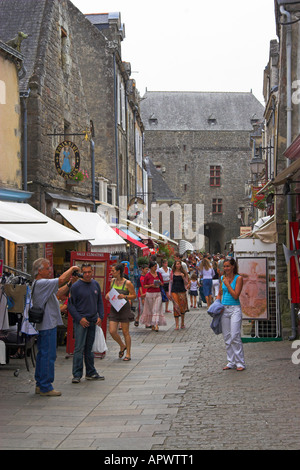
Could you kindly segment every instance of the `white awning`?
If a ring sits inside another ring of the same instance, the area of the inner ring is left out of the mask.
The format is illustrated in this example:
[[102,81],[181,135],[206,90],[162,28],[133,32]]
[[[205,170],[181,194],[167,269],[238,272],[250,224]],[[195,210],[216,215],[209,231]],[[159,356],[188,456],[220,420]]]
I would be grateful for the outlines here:
[[74,211],[56,208],[56,209],[79,233],[90,241],[91,245],[97,250],[101,249],[101,251],[109,253],[120,252],[126,252],[126,242],[102,219],[98,213],[78,211]]
[[46,223],[44,217],[37,210],[35,214],[29,210],[27,206],[32,207],[27,204],[23,203],[11,202],[6,202],[0,201],[0,224],[23,223]]
[[0,207],[0,237],[18,244],[51,243],[64,242],[78,242],[88,240],[80,234],[54,221],[35,209],[27,203],[5,202],[1,202]]
[[127,227],[135,229],[136,233],[139,233],[140,230],[143,233],[156,240],[160,240],[166,243],[167,242],[173,243],[173,244],[177,245],[179,244],[175,241],[160,233],[148,228],[135,223],[127,219],[122,219],[121,222],[125,222]]
[[194,251],[194,249],[193,245],[189,242],[185,240],[180,240],[179,245],[179,254],[182,255],[187,251]]

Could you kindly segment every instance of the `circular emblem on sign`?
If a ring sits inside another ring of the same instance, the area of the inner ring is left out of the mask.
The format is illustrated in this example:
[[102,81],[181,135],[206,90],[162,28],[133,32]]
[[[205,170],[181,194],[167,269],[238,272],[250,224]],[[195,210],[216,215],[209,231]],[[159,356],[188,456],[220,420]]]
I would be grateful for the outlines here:
[[55,153],[55,164],[57,171],[60,175],[66,179],[73,178],[77,173],[80,167],[80,155],[78,147],[74,143],[70,141],[62,141],[57,147]]

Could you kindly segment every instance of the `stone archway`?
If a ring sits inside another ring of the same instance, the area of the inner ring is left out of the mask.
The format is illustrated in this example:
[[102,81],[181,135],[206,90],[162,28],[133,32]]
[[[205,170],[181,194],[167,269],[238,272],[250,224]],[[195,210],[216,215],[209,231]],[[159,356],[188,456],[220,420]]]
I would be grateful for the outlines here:
[[204,233],[205,237],[205,250],[212,254],[220,253],[224,252],[225,240],[225,230],[224,226],[218,223],[214,222],[205,223]]

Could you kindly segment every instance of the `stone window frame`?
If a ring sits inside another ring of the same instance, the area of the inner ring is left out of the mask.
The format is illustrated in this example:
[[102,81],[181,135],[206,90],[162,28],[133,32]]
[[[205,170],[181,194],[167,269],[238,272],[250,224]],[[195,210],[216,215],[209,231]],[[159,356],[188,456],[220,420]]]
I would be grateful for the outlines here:
[[220,187],[221,185],[221,166],[219,165],[211,165],[210,168],[210,186],[213,187]]
[[212,201],[212,213],[215,214],[223,214],[223,199],[221,198],[213,198]]

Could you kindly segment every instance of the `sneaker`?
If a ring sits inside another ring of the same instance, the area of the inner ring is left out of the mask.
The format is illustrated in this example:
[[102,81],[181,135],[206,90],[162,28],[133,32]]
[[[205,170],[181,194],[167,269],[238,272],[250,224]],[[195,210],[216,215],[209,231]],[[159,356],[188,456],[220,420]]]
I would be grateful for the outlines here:
[[80,383],[80,378],[78,377],[73,377],[72,382],[73,383]]
[[106,378],[103,376],[101,376],[97,373],[96,373],[91,376],[85,376],[85,379],[88,380],[103,380]]
[[40,396],[51,396],[49,397],[54,396],[52,397],[57,396],[61,396],[61,392],[59,391],[57,391],[53,389],[53,390],[46,392],[40,392]]

